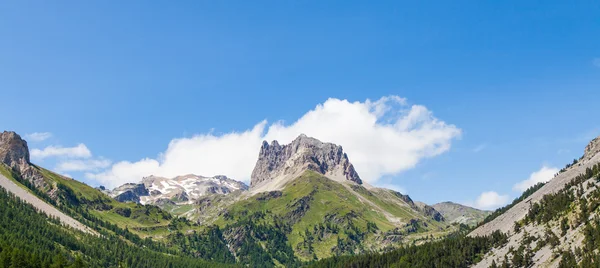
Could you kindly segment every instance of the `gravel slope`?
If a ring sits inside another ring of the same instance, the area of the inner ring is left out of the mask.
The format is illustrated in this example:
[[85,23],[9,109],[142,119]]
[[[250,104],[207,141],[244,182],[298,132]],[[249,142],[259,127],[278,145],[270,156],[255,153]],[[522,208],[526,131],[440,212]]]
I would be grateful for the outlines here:
[[54,217],[59,218],[61,222],[73,228],[89,233],[97,235],[97,233],[88,227],[84,225],[78,221],[63,213],[54,207],[48,204],[34,195],[22,188],[11,180],[0,174],[0,186],[4,188],[26,202],[31,204],[35,207],[40,211],[44,212],[46,215]]

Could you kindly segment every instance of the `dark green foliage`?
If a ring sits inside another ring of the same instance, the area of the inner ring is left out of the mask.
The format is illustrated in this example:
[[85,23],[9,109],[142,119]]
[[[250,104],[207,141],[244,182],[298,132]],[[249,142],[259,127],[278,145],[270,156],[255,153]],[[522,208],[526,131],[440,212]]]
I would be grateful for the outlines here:
[[467,237],[465,231],[450,236],[440,241],[430,242],[418,246],[414,245],[400,248],[386,253],[351,256],[338,256],[318,261],[310,264],[309,267],[414,267],[467,267],[475,263],[488,251],[493,247],[499,246],[507,242],[507,236],[498,231],[494,232],[491,236],[483,237]]
[[214,264],[180,255],[167,255],[163,252],[158,252],[142,247],[128,243],[111,234],[104,234],[104,237],[98,237],[62,227],[57,219],[49,218],[37,212],[33,207],[8,193],[0,187],[0,267],[139,267],[214,267]]
[[563,251],[561,255],[561,260],[559,264],[559,268],[570,268],[577,267],[577,263],[575,255],[570,250],[568,251]]
[[565,217],[561,220],[560,224],[561,234],[561,236],[565,236],[568,230],[569,230],[568,219],[569,218]]
[[[544,195],[540,201],[532,205],[525,219],[525,223],[530,222],[536,222],[537,224],[546,223],[558,217],[571,208],[576,198],[574,192],[575,190],[580,199],[580,206],[579,223],[586,221],[589,214],[589,209],[587,199],[581,195],[583,195],[583,183],[592,178],[599,175],[600,171],[600,165],[596,164],[593,168],[588,168],[585,173],[579,175],[568,183],[559,192]],[[566,223],[561,222],[561,228],[565,233],[564,224]],[[597,206],[597,202],[591,202],[596,206]],[[598,192],[598,196],[600,196],[600,192]]]
[[168,239],[170,244],[179,248],[183,253],[204,259],[222,263],[235,263],[236,261],[234,257],[229,250],[225,241],[224,240],[222,233],[218,226],[211,226],[202,233],[199,234],[195,232],[188,235],[184,235],[180,232],[169,235]]
[[275,265],[273,261],[276,260],[287,267],[296,267],[301,264],[294,254],[294,251],[288,243],[286,234],[292,229],[282,220],[276,217],[272,222],[267,223],[265,219],[266,213],[260,213],[253,213],[233,224],[225,226],[223,230],[224,235],[236,251],[236,255],[239,263],[253,267],[274,267]]

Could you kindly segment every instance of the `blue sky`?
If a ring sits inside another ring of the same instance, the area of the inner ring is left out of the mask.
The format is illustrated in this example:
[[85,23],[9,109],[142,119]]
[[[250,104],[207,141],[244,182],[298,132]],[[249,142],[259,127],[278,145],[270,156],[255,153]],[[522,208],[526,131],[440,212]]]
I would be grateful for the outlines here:
[[[478,205],[493,208],[519,195],[514,186],[545,166],[559,168],[581,155],[587,142],[600,134],[599,110],[600,75],[600,4],[589,1],[504,1],[500,2],[458,1],[439,3],[384,1],[373,3],[362,1],[181,1],[176,3],[137,1],[62,1],[58,2],[11,1],[0,3],[0,121],[2,128],[24,134],[49,132],[52,136],[38,143],[30,139],[30,147],[42,150],[49,146],[67,148],[83,144],[88,151],[67,151],[33,161],[52,169],[67,161],[100,161],[96,170],[67,171],[69,175],[93,185],[100,183],[84,173],[103,173],[121,161],[136,163],[146,158],[161,161],[171,141],[178,138],[211,137],[224,142],[221,135],[234,132],[242,135],[267,119],[266,129],[279,120],[293,132],[293,123],[331,98],[361,105],[390,95],[406,98],[406,105],[396,111],[401,114],[414,105],[424,106],[438,120],[459,130],[460,134],[444,140],[451,147],[433,156],[412,156],[417,165],[400,168],[401,172],[380,172],[374,184],[397,187],[406,191],[415,199],[430,203],[448,200],[477,205],[477,198],[484,192],[495,192],[494,202]],[[349,127],[338,132],[361,132]],[[354,144],[340,144],[346,148],[361,147]],[[392,119],[401,115],[390,113]]]

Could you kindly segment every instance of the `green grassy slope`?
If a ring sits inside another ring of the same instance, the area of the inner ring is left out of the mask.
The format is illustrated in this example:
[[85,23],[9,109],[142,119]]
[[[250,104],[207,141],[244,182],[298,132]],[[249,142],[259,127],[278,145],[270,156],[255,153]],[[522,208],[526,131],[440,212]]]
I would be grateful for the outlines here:
[[448,222],[455,222],[465,224],[471,226],[476,226],[478,223],[483,221],[485,217],[491,214],[491,211],[487,211],[481,210],[455,203],[451,202],[441,202],[443,203],[434,204],[433,207],[438,211],[445,217]]
[[[302,260],[309,260],[315,257],[322,258],[338,254],[351,254],[380,249],[385,246],[397,246],[419,235],[444,231],[444,224],[436,222],[421,215],[397,197],[390,193],[382,198],[361,186],[349,187],[341,184],[312,171],[307,171],[300,177],[290,182],[282,192],[261,193],[233,204],[215,223],[223,227],[243,219],[252,218],[265,223],[283,222],[288,228],[287,237],[290,245]],[[393,242],[390,236],[396,238]]]
[[[20,185],[61,210],[95,229],[99,228],[108,231],[113,228],[99,224],[95,221],[104,222],[122,229],[126,229],[142,238],[148,237],[163,238],[173,231],[170,225],[174,216],[155,206],[130,203],[121,203],[109,197],[97,189],[79,181],[62,176],[38,166],[34,166],[43,176],[48,186],[47,189],[38,189],[21,178],[7,166],[0,164],[0,172],[8,178],[16,182]],[[183,228],[190,229],[193,225],[189,224]]]
[[[118,202],[98,190],[78,181],[57,174],[37,166],[50,188],[36,194],[85,224],[102,232],[119,236],[136,244],[144,244],[144,237],[164,242],[167,246],[177,250],[192,251],[179,243],[193,245],[197,239],[185,234],[206,232],[209,225],[214,223],[222,230],[223,238],[236,256],[238,262],[250,265],[266,261],[273,265],[296,266],[299,262],[339,255],[355,254],[379,250],[389,247],[397,247],[403,244],[429,240],[449,232],[444,223],[429,218],[406,202],[405,197],[391,190],[379,189],[367,189],[359,185],[350,186],[333,181],[317,173],[308,171],[288,184],[283,191],[262,193],[237,201],[234,196],[213,196],[206,199],[205,210],[201,209],[203,203],[170,208],[166,211],[155,206]],[[193,209],[213,218],[209,223],[200,225],[171,215]],[[3,174],[11,171],[0,169]],[[203,246],[195,245],[200,251]],[[245,259],[245,255],[252,256]]]

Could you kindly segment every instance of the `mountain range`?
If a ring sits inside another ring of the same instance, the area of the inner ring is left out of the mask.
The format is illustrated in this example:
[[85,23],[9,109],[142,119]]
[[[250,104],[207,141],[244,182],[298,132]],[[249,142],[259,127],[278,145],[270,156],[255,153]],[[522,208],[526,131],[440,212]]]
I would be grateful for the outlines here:
[[[575,251],[586,243],[581,237],[587,228],[595,228],[595,211],[599,202],[600,192],[595,190],[600,148],[598,138],[591,142],[582,158],[566,167],[550,182],[527,191],[513,203],[492,213],[450,202],[428,205],[396,191],[370,185],[362,180],[341,146],[300,135],[289,144],[281,145],[276,141],[262,143],[255,168],[251,175],[250,186],[222,175],[204,176],[189,174],[169,178],[154,176],[140,178],[140,183],[127,183],[113,189],[95,188],[30,163],[27,142],[14,132],[3,132],[0,136],[0,185],[46,214],[58,217],[63,224],[91,235],[116,238],[137,246],[154,245],[152,250],[223,263],[235,263],[252,266],[294,266],[331,261],[333,256],[368,256],[374,252],[402,252],[404,246],[435,245],[458,239],[467,244],[474,239],[494,239],[493,247],[479,253],[477,259],[463,259],[481,268],[503,263],[520,263],[507,257],[522,256],[533,264],[558,265],[562,259],[549,247],[551,243],[540,243],[556,236],[570,244],[554,246],[562,252]],[[547,216],[544,211],[556,203],[555,198],[565,203],[557,215]],[[583,254],[573,253],[576,258],[584,259]],[[470,230],[470,235],[464,235],[465,230]]]

